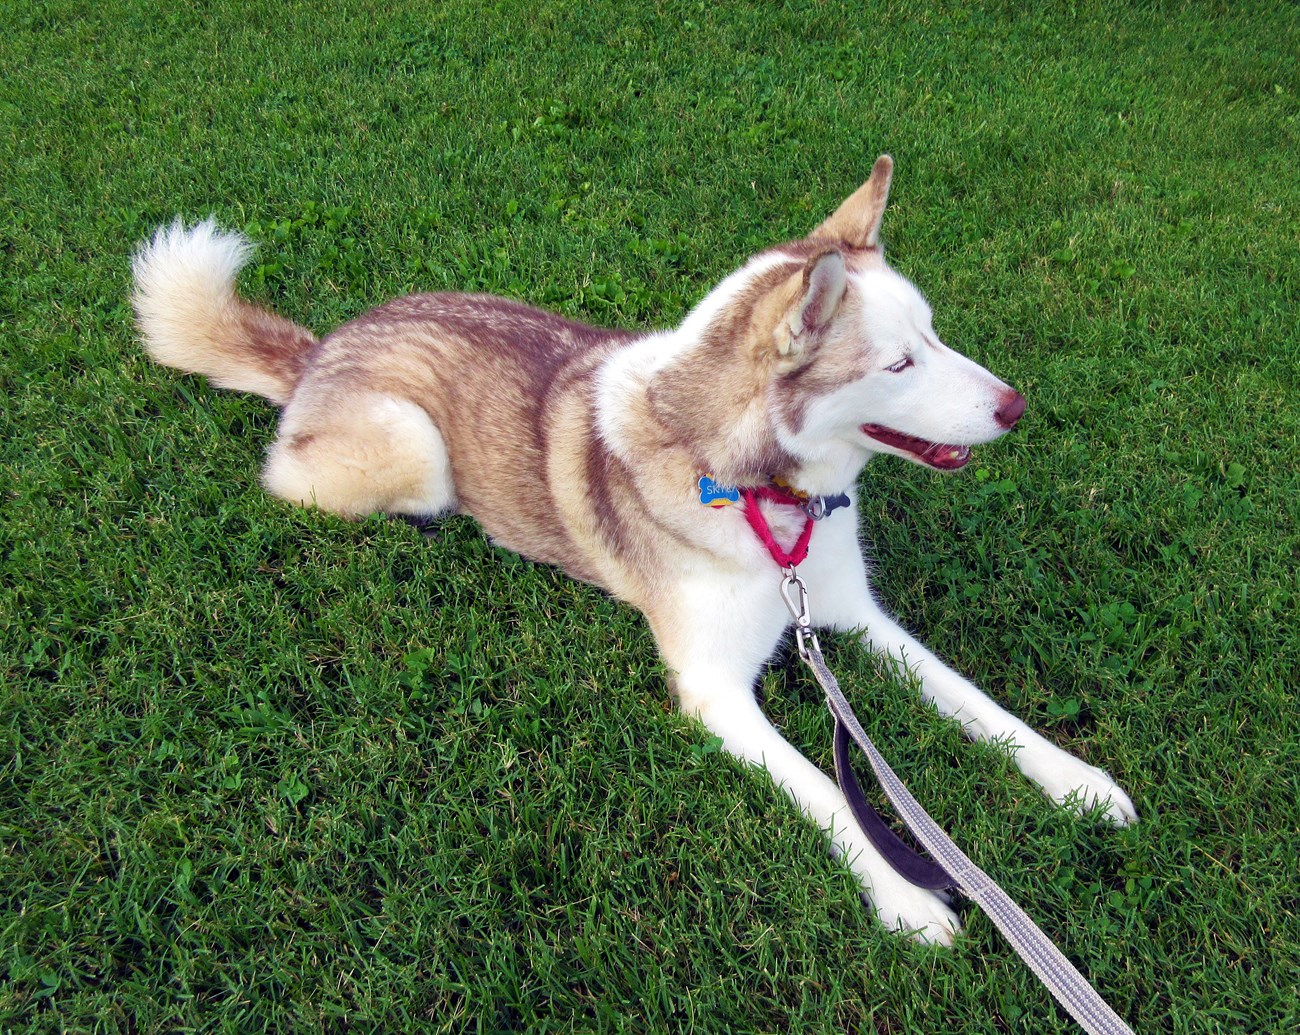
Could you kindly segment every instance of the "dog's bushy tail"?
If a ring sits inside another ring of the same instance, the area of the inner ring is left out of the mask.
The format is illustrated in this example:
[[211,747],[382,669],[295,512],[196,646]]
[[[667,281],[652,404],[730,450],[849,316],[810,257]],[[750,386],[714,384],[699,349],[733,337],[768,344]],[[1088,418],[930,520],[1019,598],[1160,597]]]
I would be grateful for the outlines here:
[[255,392],[282,406],[289,399],[318,340],[310,331],[276,314],[243,301],[235,295],[234,280],[253,252],[253,244],[240,234],[221,230],[212,218],[187,229],[180,220],[158,229],[153,238],[139,247],[133,259],[134,288],[132,300],[145,348],[158,363],[205,375],[220,387]]

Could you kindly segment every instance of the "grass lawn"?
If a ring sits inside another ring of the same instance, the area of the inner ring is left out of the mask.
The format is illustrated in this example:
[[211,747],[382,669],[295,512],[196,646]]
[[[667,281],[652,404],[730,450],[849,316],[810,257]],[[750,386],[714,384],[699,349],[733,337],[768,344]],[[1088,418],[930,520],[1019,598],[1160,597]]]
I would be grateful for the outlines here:
[[[1038,919],[1139,1034],[1299,1031],[1299,560],[1300,9],[1284,3],[1005,4],[697,3],[363,3],[10,0],[0,10],[0,1032],[689,1032],[1062,1033],[1076,1030],[977,910],[953,950],[924,949],[883,932],[860,905],[852,880],[761,772],[744,769],[674,711],[641,618],[590,589],[492,548],[467,518],[447,519],[432,542],[397,521],[348,523],[267,499],[256,477],[276,416],[266,404],[148,364],[135,342],[127,298],[130,250],[161,221],[212,215],[261,242],[242,290],[319,331],[413,288],[493,290],[608,325],[669,326],[751,250],[810,230],[890,151],[899,165],[885,234],[893,263],[930,297],[940,335],[1025,392],[1030,407],[1020,429],[951,478],[881,459],[859,485],[883,597],[909,626],[1013,711],[1121,780],[1144,818],[1122,832],[1079,822],[1047,806],[995,748],[975,748],[840,638],[830,658],[885,753],[942,825]],[[815,686],[791,663],[764,676],[765,705],[793,741],[828,765],[830,734]]]

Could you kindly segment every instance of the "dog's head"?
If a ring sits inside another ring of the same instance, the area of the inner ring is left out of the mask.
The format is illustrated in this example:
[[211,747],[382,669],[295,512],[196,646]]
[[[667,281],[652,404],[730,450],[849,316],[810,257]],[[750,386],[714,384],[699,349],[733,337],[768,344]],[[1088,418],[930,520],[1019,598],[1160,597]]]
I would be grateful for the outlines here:
[[676,346],[659,353],[650,387],[651,407],[671,436],[688,441],[699,462],[730,484],[745,484],[768,475],[782,475],[811,494],[838,493],[849,486],[870,457],[884,451],[942,471],[954,471],[970,460],[970,447],[1000,437],[1022,418],[1024,398],[992,374],[942,343],[931,323],[930,307],[912,284],[886,265],[879,235],[894,164],[885,155],[877,160],[870,179],[806,238],[760,252],[708,294],[673,335]]
[[870,179],[805,240],[775,251],[803,259],[802,269],[786,278],[770,301],[778,314],[771,326],[772,397],[776,405],[778,438],[788,452],[833,482],[852,476],[871,455],[885,451],[938,470],[956,470],[968,462],[971,446],[993,440],[1015,426],[1025,409],[1025,399],[982,367],[943,344],[932,327],[931,309],[917,289],[885,263],[879,233],[892,177],[893,160],[883,155],[875,164]]
[[886,265],[879,235],[894,163],[883,155],[871,171],[871,178],[806,238],[760,252],[713,290],[676,332],[683,351],[666,354],[650,394],[662,424],[692,431],[697,453],[718,474],[738,483],[766,473],[782,473],[810,493],[836,493],[848,487],[871,456],[884,451],[942,471],[954,471],[970,460],[970,447],[1000,437],[1022,418],[1024,398],[992,374],[942,343],[931,323],[930,307],[912,284]]

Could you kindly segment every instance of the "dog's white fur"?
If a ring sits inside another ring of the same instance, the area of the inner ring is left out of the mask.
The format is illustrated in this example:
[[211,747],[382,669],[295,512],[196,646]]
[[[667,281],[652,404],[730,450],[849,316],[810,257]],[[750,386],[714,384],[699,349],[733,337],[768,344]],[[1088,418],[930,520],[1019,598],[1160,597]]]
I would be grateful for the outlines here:
[[[164,228],[136,254],[134,302],[146,347],[159,362],[208,375],[219,385],[260,393],[285,409],[263,476],[267,489],[286,499],[356,516],[376,511],[431,516],[458,510],[474,514],[497,542],[593,582],[640,608],[648,618],[683,709],[720,737],[727,752],[767,769],[773,779],[832,839],[886,925],[934,942],[951,942],[959,922],[945,900],[898,877],[853,822],[839,788],[768,723],[754,697],[755,681],[788,630],[789,616],[777,590],[780,573],[735,506],[713,511],[694,498],[698,474],[750,485],[774,473],[813,496],[849,491],[866,460],[883,451],[944,468],[964,464],[964,447],[994,440],[1018,420],[1024,401],[992,374],[940,343],[920,292],[883,262],[878,236],[893,164],[882,157],[868,182],[807,239],[760,253],[717,286],[675,330],[643,335],[601,331],[486,296],[410,296],[373,311],[318,342],[307,330],[237,298],[233,283],[251,245],[209,223]],[[818,625],[851,633],[916,676],[926,699],[974,738],[1006,744],[1022,771],[1055,801],[1078,808],[1099,806],[1120,825],[1137,818],[1130,800],[1106,773],[1067,754],[999,707],[899,626],[873,599],[859,545],[856,505],[820,521],[802,567]],[[777,540],[792,542],[803,518],[790,507],[762,505]]]

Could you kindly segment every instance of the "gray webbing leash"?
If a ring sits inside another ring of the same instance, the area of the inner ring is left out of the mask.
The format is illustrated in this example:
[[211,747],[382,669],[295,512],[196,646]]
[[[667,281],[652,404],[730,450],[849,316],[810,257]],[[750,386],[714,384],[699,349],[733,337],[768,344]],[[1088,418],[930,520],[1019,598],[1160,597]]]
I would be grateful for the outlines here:
[[918,841],[953,880],[954,885],[985,912],[1044,985],[1089,1035],[1134,1035],[1131,1030],[1063,954],[1010,896],[979,868],[957,846],[920,805],[888,765],[861,726],[825,662],[809,619],[807,589],[793,567],[788,567],[780,590],[794,620],[798,651],[825,692],[832,715],[843,725],[866,755],[886,795]]

